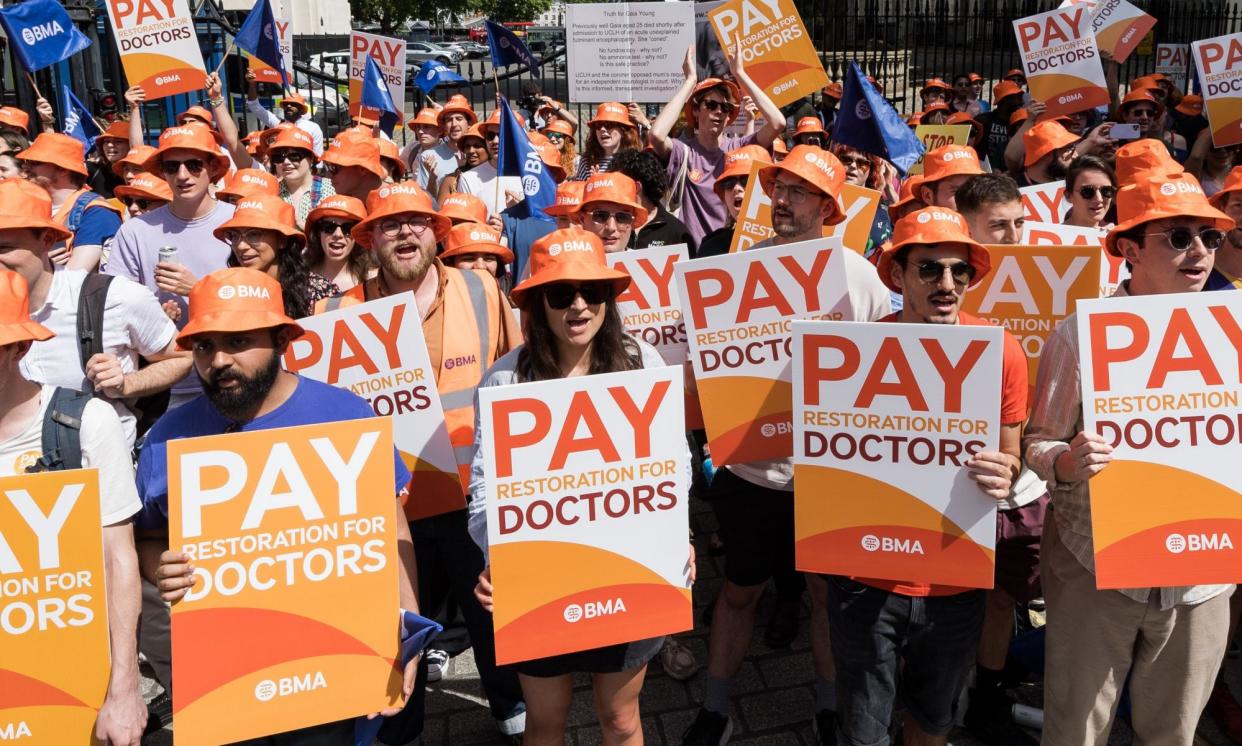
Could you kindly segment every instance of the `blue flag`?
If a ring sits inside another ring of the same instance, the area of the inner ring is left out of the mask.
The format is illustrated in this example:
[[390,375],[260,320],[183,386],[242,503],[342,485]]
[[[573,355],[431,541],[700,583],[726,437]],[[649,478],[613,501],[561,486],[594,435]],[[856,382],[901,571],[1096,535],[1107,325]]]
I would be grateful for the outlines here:
[[552,175],[547,169],[539,153],[531,143],[524,129],[510,108],[507,100],[502,95],[499,135],[499,147],[497,171],[499,176],[517,176],[521,178],[525,198],[505,211],[514,218],[524,218],[533,217],[549,221],[554,220],[543,211],[556,202],[556,184]]
[[893,163],[902,176],[923,156],[924,146],[893,107],[871,84],[855,62],[851,62],[844,86],[843,97],[833,126],[832,141],[850,146],[864,152],[882,157]]
[[62,103],[63,123],[62,132],[82,142],[86,151],[90,151],[101,131],[87,108],[74,94],[68,85],[62,85]]
[[399,113],[389,90],[387,82],[374,58],[368,55],[366,59],[360,99],[361,106],[368,107],[393,114]]
[[415,85],[427,95],[439,85],[451,83],[467,83],[466,79],[438,61],[433,60],[423,63],[416,77]]
[[234,42],[235,46],[251,55],[279,72],[286,85],[290,79],[289,72],[285,69],[284,58],[280,49],[278,32],[273,11],[269,0],[257,0],[235,35]]
[[493,67],[502,67],[512,64],[518,64],[525,65],[532,70],[536,69],[540,63],[522,40],[512,30],[486,19],[485,24]]
[[[402,669],[415,656],[421,653],[443,630],[442,624],[402,609],[400,613],[401,617],[401,665]],[[373,744],[385,720],[382,716],[371,719],[362,716],[355,719],[354,733],[356,746],[369,746]]]
[[16,54],[23,67],[30,73],[60,62],[91,46],[90,39],[79,31],[69,17],[63,5],[55,0],[26,0],[0,9],[0,21],[9,40],[10,47]]

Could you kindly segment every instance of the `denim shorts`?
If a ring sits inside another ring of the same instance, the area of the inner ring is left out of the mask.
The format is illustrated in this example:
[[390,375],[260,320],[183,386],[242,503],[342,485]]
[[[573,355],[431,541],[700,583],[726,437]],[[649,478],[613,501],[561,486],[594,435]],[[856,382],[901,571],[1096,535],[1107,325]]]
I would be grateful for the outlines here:
[[985,590],[973,590],[948,596],[910,597],[875,588],[842,576],[827,576],[829,624],[832,650],[837,668],[838,740],[843,746],[887,746],[894,707],[899,701],[920,727],[931,736],[947,735],[953,724],[953,704],[974,662],[985,610]]

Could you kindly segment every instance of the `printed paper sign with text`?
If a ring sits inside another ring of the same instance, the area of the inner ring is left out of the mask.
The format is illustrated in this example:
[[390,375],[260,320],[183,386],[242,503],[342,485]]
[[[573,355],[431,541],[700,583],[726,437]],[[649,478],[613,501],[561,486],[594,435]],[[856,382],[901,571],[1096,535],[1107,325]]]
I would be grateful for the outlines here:
[[565,36],[569,69],[569,101],[574,102],[600,102],[609,101],[664,102],[670,99],[684,80],[681,65],[687,48],[694,45],[695,37],[695,10],[692,3],[608,3],[570,4],[566,6]]
[[1098,48],[1111,54],[1116,63],[1123,63],[1136,48],[1156,23],[1156,19],[1126,0],[1099,0],[1092,9],[1092,31],[1095,35]]
[[1214,147],[1220,148],[1242,143],[1242,67],[1242,32],[1193,42],[1191,47],[1205,105],[1205,111],[1211,128]]
[[[614,252],[606,255],[609,266],[622,268],[630,274],[633,283],[616,300],[623,324],[630,335],[646,342],[658,350],[666,363],[671,366],[682,366],[689,359],[685,327],[673,269],[675,263],[689,259],[685,243],[667,246],[649,247],[639,251]],[[687,430],[703,428],[701,410],[696,397],[687,391],[685,405]]]
[[731,0],[708,12],[708,16],[722,48],[732,55],[735,38],[741,37],[742,55],[745,73],[780,107],[821,90],[829,81],[821,60],[792,0]]
[[493,588],[497,663],[506,664],[676,633],[692,628],[691,593],[687,576],[689,467],[683,427],[681,367],[663,367],[479,389],[481,446],[486,484],[489,555]]
[[[880,192],[851,184],[844,184],[838,200],[847,218],[835,226],[824,226],[822,233],[825,238],[839,238],[844,246],[860,254],[865,254],[875,216],[880,205],[882,196]],[[736,224],[730,249],[730,253],[750,249],[756,244],[773,237],[771,202],[760,186],[756,171],[765,164],[754,164],[747,185],[742,207]]]
[[0,478],[0,721],[0,741],[39,744],[92,744],[96,719],[107,692],[110,669],[110,653],[97,470],[51,472]]
[[175,440],[168,442],[169,546],[190,556],[196,584],[172,609],[173,701],[179,744],[219,744],[271,734],[375,712],[401,703],[401,676],[393,664],[398,652],[398,580],[392,427],[390,418],[372,418]]
[[1064,194],[1065,186],[1063,181],[1060,180],[1021,188],[1019,190],[1025,211],[1025,220],[1029,222],[1036,222],[1060,224],[1069,207]]
[[[289,75],[294,73],[292,50],[293,33],[291,9],[287,6],[282,13],[279,3],[273,3],[273,8],[278,36],[278,42],[284,62],[285,68]],[[279,85],[283,82],[278,71],[260,60],[247,54],[248,64],[255,73],[258,82],[270,83]]]
[[1237,466],[1242,430],[1242,298],[1236,293],[1185,293],[1103,299],[1080,302],[1078,315],[1084,427],[1099,434],[1114,448],[1113,461],[1089,481],[1097,583],[1100,589],[1174,586],[1242,582],[1242,475]]
[[1114,292],[1121,281],[1130,277],[1122,259],[1108,253],[1102,246],[1103,239],[1108,231],[1096,228],[1027,221],[1024,225],[1019,244],[1031,246],[1099,246],[1101,255],[1099,292],[1098,297],[1107,297]]
[[999,439],[1001,400],[1002,332],[998,327],[919,324],[799,322],[793,323],[795,524],[796,565],[799,570],[889,580],[984,588],[993,587],[996,501],[983,493],[964,466],[973,453],[997,450]]
[[[1028,384],[1033,391],[1041,352],[1048,338],[1062,319],[1073,313],[1079,300],[1099,298],[1102,252],[1097,246],[1067,246],[994,245],[988,247],[993,270],[964,297],[963,310],[1008,330],[1019,342],[1028,360]],[[1034,404],[1029,395],[1027,404]]]
[[1012,21],[1032,99],[1046,102],[1048,115],[1066,114],[1108,104],[1110,100],[1095,37],[1091,30],[1091,8],[1084,5],[1074,5]]
[[714,465],[718,466],[787,457],[792,453],[791,323],[798,318],[843,319],[850,318],[844,260],[839,244],[829,238],[677,263],[675,268],[695,376]]
[[1156,63],[1155,73],[1163,74],[1172,79],[1174,86],[1185,92],[1188,79],[1190,59],[1190,44],[1157,44],[1155,53]]
[[199,91],[205,87],[206,73],[193,16],[186,0],[162,0],[158,3],[141,0],[108,0],[106,7],[126,78],[130,86],[142,86],[148,101],[181,93]]
[[[365,66],[365,59],[368,55],[374,58],[387,84],[394,103],[399,111],[405,111],[406,40],[393,38],[353,30],[350,37],[349,98],[351,116],[356,116],[359,110]],[[380,112],[368,108],[365,114],[378,120]]]
[[[943,146],[953,144],[964,146],[968,144],[972,129],[970,125],[921,125],[916,125],[915,132],[916,136],[924,145],[925,153]],[[923,173],[923,156],[911,167],[908,172],[911,175],[918,175]]]
[[429,357],[412,291],[301,319],[299,323],[307,333],[292,342],[283,359],[287,370],[349,390],[366,399],[378,416],[393,416],[394,441],[413,477],[406,506],[407,517],[414,520],[465,508],[464,484],[468,483],[469,463],[458,464],[451,443],[433,369]]

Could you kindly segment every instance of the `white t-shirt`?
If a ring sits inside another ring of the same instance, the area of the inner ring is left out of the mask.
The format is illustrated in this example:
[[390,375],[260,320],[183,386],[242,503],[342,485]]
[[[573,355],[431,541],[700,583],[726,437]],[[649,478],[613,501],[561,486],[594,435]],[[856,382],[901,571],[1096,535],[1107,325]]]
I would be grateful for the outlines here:
[[[80,434],[83,468],[96,468],[99,472],[101,525],[107,526],[122,522],[134,515],[142,508],[136,487],[130,449],[124,442],[121,423],[115,412],[104,401],[94,399],[87,403],[83,416]],[[22,432],[7,441],[0,441],[0,476],[6,477],[24,474],[27,467],[34,464],[42,454],[42,428],[47,406],[54,391],[53,386],[42,386],[39,412]]]
[[[458,181],[457,192],[472,194],[482,200],[487,207],[489,216],[498,215],[506,208],[506,191],[512,191],[523,197],[524,193],[521,177],[509,176],[498,177],[496,168],[488,161],[463,173]],[[499,178],[499,190],[495,185]]]
[[[87,274],[84,270],[64,270],[55,273],[44,305],[32,314],[32,318],[52,331],[56,336],[46,341],[35,342],[21,362],[22,376],[32,381],[84,391],[94,389],[83,369],[77,348],[77,318],[80,292]],[[124,373],[132,373],[138,369],[139,357],[161,353],[169,346],[176,333],[176,326],[166,315],[152,292],[145,287],[122,277],[115,277],[108,288],[103,320],[103,350],[116,356]],[[104,399],[112,404],[121,420],[129,447],[135,439],[135,417],[123,401]]]

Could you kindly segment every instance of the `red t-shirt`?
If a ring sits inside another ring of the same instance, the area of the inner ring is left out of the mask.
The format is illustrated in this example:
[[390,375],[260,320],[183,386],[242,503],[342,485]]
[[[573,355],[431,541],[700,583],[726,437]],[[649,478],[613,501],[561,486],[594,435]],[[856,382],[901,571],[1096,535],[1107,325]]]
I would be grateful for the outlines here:
[[[1002,381],[1000,422],[1004,425],[1015,425],[1025,420],[1027,409],[1028,375],[1027,359],[1018,341],[1007,330],[1003,330]],[[855,578],[858,582],[902,595],[919,597],[951,595],[972,589],[951,586],[862,578]],[[988,326],[992,323],[959,311],[958,320],[959,325],[978,326]],[[895,313],[880,319],[881,322],[899,322],[899,314]]]

